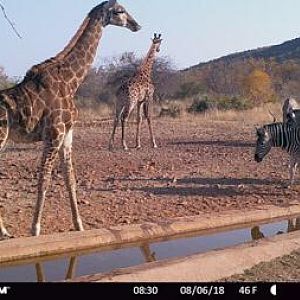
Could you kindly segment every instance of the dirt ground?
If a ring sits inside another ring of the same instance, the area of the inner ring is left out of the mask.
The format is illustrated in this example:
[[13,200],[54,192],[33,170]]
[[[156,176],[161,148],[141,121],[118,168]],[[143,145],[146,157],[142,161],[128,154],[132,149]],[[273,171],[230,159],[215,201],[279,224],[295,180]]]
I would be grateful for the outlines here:
[[[116,150],[110,153],[107,146],[111,128],[109,123],[91,122],[79,123],[75,130],[74,143],[74,159],[77,173],[79,208],[86,229],[95,229],[111,225],[149,222],[176,217],[199,215],[234,209],[245,210],[260,208],[264,204],[285,205],[299,200],[297,188],[289,190],[282,187],[288,178],[288,155],[281,150],[273,149],[270,155],[259,165],[253,159],[255,140],[255,131],[254,124],[247,125],[240,122],[213,122],[209,120],[185,120],[155,119],[154,124],[159,149],[151,149],[146,123],[143,124],[142,141],[143,147],[140,151],[133,148],[127,153],[122,150],[120,144],[120,129],[116,137]],[[31,221],[37,193],[37,170],[42,148],[41,144],[23,145],[10,144],[0,158],[0,210],[8,230],[15,236],[30,236]],[[69,201],[65,191],[63,179],[60,171],[54,171],[52,186],[47,195],[43,217],[42,234],[48,234],[72,229]],[[131,123],[128,133],[128,145],[134,146],[135,125]]]
[[261,263],[250,269],[245,271],[243,274],[236,275],[226,279],[225,281],[252,281],[274,282],[287,281],[294,281],[299,282],[300,276],[300,248],[298,251],[294,251],[291,255],[287,255],[280,258],[275,259],[270,262],[265,262]]

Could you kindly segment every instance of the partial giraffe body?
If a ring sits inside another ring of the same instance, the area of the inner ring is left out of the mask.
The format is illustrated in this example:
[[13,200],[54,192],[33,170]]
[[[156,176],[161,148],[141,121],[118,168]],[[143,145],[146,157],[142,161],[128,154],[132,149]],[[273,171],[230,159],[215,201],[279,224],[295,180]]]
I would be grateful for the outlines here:
[[294,98],[290,97],[288,97],[284,102],[282,107],[283,123],[287,123],[288,122],[293,121],[294,118],[293,111],[296,110],[300,109],[300,105],[298,103]]
[[292,126],[300,126],[300,109],[293,109],[292,111],[291,109],[287,115],[286,123]]
[[294,98],[290,97],[284,101],[282,108],[283,123],[290,124],[288,125],[295,126],[299,126],[300,124],[300,106],[296,100]]
[[[116,0],[111,0],[102,3],[91,10],[78,31],[68,45],[56,56],[34,67],[28,71],[23,81],[14,87],[0,92],[0,136],[0,151],[9,139],[15,142],[28,143],[44,141],[44,149],[38,179],[38,197],[32,224],[32,235],[40,235],[42,213],[46,195],[50,182],[54,162],[59,156],[64,167],[64,179],[70,197],[73,222],[76,230],[83,230],[82,221],[78,211],[76,191],[76,183],[72,161],[72,145],[73,127],[78,114],[73,98],[79,86],[84,79],[94,59],[99,41],[102,35],[103,28],[110,24],[116,26],[125,27],[133,31],[137,31],[141,28],[137,23]],[[0,214],[0,231],[3,236],[9,236],[2,219]]]
[[153,132],[152,124],[149,106],[153,99],[154,92],[155,88],[152,79],[152,73],[155,60],[155,54],[160,51],[160,47],[162,40],[160,35],[155,34],[150,48],[147,55],[141,64],[134,76],[125,83],[121,85],[116,94],[116,111],[112,134],[111,135],[109,143],[109,150],[113,149],[114,138],[119,121],[121,120],[122,130],[122,141],[123,149],[127,152],[128,148],[126,141],[126,124],[133,109],[137,106],[137,121],[136,144],[136,148],[141,148],[140,132],[142,120],[142,115],[144,115],[147,120],[152,146],[157,149],[157,146]]
[[255,160],[260,163],[264,158],[270,151],[272,147],[279,147],[288,152],[290,156],[290,160],[289,171],[290,175],[288,187],[289,186],[294,184],[295,175],[298,164],[300,161],[300,127],[291,126],[285,123],[275,123],[267,125],[257,129],[257,140],[255,154]]

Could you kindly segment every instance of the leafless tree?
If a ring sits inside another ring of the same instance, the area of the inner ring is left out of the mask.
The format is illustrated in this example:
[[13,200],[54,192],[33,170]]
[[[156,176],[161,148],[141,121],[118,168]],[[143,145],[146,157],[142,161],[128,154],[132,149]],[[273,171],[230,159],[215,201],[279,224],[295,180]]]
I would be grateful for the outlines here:
[[12,29],[19,38],[21,39],[22,37],[16,28],[14,23],[8,16],[5,9],[4,5],[0,2],[0,8],[4,17],[11,27]]

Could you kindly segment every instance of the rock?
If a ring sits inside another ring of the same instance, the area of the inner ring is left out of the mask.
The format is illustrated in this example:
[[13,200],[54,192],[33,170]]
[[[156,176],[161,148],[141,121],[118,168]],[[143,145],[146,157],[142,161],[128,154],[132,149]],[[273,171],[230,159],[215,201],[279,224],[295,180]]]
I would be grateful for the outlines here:
[[90,205],[90,202],[86,200],[82,200],[78,202],[80,203],[78,204],[89,205]]

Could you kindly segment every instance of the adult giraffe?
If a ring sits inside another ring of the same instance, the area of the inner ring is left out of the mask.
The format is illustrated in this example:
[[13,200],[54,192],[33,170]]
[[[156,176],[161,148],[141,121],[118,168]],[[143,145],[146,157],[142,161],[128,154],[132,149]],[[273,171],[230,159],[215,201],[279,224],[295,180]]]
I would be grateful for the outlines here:
[[[116,0],[111,0],[102,3],[92,9],[75,35],[64,49],[54,57],[30,69],[21,83],[10,89],[0,91],[0,127],[0,151],[9,139],[15,142],[25,143],[44,142],[44,148],[38,180],[38,196],[32,226],[32,235],[40,235],[42,214],[46,193],[49,186],[54,162],[59,155],[64,166],[64,179],[70,197],[73,223],[77,230],[83,230],[82,221],[79,214],[76,193],[76,184],[72,161],[72,143],[73,127],[78,115],[73,99],[78,88],[84,79],[94,59],[103,30],[108,25],[112,25],[125,27],[135,32],[141,28],[138,24]],[[2,236],[11,237],[4,225],[0,214],[0,232]]]

